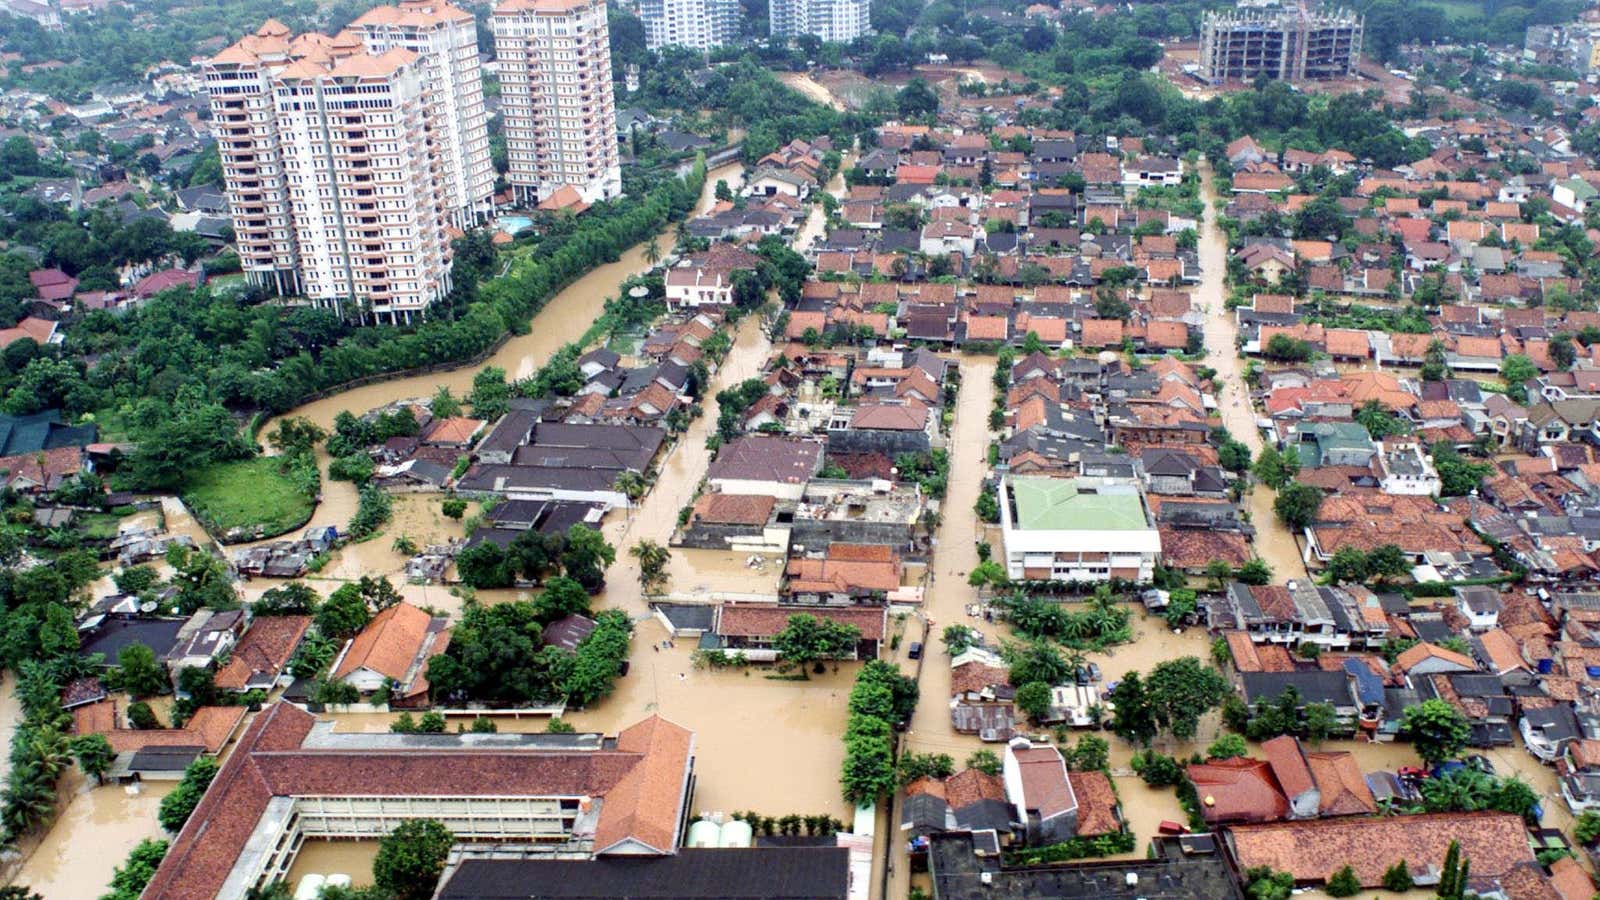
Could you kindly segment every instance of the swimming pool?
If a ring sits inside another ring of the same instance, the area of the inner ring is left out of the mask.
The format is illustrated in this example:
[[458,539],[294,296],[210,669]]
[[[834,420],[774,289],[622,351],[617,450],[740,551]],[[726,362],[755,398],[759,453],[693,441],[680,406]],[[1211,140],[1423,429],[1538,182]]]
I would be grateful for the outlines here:
[[518,215],[500,216],[496,221],[499,228],[514,236],[534,223],[531,217]]

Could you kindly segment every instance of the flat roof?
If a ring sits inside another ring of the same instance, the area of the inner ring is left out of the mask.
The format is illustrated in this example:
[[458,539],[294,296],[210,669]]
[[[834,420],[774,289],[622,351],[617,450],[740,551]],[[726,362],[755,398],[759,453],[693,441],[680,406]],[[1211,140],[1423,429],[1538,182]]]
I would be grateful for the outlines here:
[[1009,479],[1016,512],[1015,527],[1025,530],[1074,530],[1119,531],[1149,530],[1150,526],[1137,487],[1132,483],[1081,478],[1069,479],[1018,476]]

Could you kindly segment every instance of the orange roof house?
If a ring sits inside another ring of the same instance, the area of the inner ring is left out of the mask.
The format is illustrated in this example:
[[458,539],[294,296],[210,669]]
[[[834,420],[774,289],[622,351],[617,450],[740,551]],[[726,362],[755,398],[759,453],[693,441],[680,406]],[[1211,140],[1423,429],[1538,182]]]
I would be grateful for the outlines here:
[[426,685],[425,672],[428,661],[448,647],[448,619],[436,618],[407,602],[400,602],[379,612],[346,646],[334,663],[330,678],[351,684],[366,693],[376,692],[388,684],[398,685],[400,695],[415,702],[425,699]]

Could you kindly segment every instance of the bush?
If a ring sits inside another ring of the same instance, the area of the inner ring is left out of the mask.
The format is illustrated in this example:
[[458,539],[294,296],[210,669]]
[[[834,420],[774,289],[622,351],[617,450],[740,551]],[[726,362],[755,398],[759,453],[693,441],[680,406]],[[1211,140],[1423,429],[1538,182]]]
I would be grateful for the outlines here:
[[131,727],[138,730],[162,729],[162,724],[148,704],[143,702],[134,702],[128,706],[127,711],[128,720]]
[[1414,886],[1414,880],[1410,874],[1407,862],[1403,858],[1387,869],[1383,875],[1382,884],[1385,889],[1393,892],[1400,893],[1410,891]]
[[202,757],[189,764],[179,784],[163,798],[159,806],[158,819],[163,828],[174,835],[181,829],[201,800],[206,790],[214,779],[219,768],[217,761],[210,757]]
[[1326,893],[1333,897],[1346,897],[1353,896],[1361,891],[1361,886],[1351,865],[1347,864],[1337,872],[1327,881],[1325,889]]
[[467,501],[457,498],[449,498],[442,501],[441,507],[444,515],[452,519],[459,520],[463,517],[467,508]]
[[379,850],[373,862],[374,883],[398,900],[425,900],[433,895],[455,836],[440,822],[432,819],[413,819],[403,822],[381,840]]

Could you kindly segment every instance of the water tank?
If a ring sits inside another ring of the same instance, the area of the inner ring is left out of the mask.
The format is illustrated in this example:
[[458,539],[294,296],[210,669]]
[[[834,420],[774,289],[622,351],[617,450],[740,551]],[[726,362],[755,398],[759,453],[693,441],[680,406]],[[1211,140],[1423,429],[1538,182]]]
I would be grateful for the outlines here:
[[294,900],[316,900],[327,882],[323,875],[312,873],[304,876],[300,881],[294,893]]
[[753,829],[747,822],[731,820],[721,825],[719,846],[723,848],[748,848],[752,846],[753,838]]
[[717,824],[705,819],[701,819],[693,823],[689,829],[688,846],[698,848],[714,848],[719,846],[721,831]]

